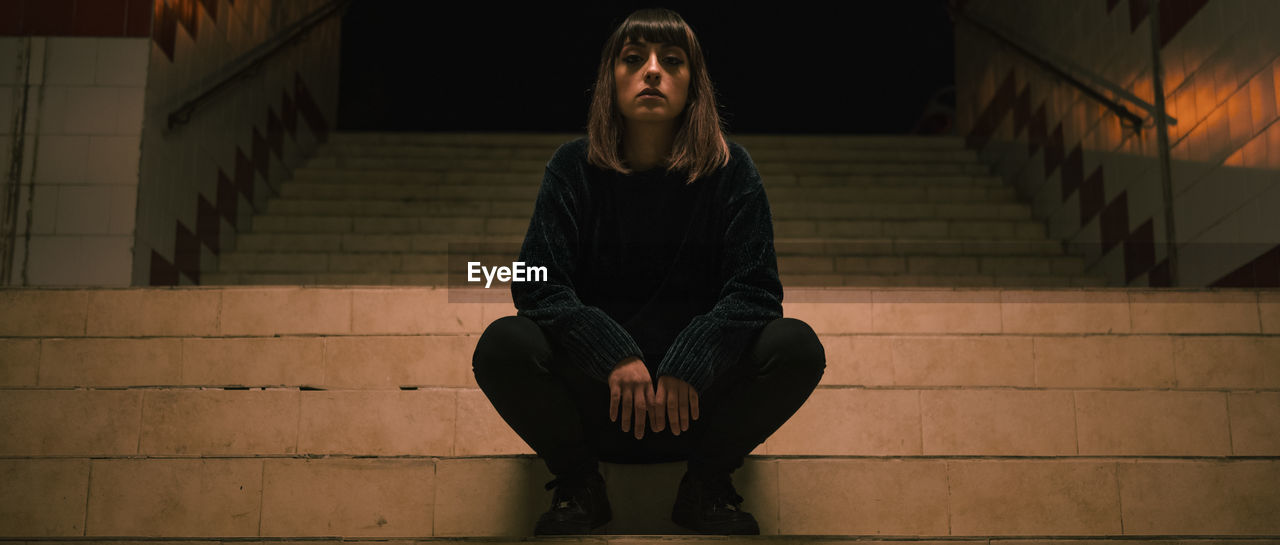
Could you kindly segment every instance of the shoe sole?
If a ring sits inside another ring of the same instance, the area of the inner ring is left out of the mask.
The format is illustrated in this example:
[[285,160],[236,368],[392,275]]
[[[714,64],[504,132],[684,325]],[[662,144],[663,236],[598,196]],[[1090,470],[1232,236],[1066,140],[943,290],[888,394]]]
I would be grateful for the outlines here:
[[674,513],[671,520],[681,527],[694,531],[709,534],[732,535],[759,535],[758,523],[753,523],[748,526],[738,523],[711,524],[703,526],[698,526],[694,520],[686,519]]
[[595,530],[604,526],[609,521],[606,521],[589,527],[584,525],[565,522],[558,522],[542,524],[535,527],[534,535],[581,535],[594,533]]

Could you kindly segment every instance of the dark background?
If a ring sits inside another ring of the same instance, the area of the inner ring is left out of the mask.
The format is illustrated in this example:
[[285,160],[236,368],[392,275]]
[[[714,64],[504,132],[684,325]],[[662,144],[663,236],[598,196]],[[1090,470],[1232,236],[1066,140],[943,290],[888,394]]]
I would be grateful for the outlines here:
[[344,17],[338,126],[348,130],[585,132],[587,109],[602,46],[613,29],[633,10],[656,5],[677,11],[690,24],[701,43],[730,133],[909,133],[938,89],[954,83],[954,40],[944,0],[896,0],[847,2],[840,5],[798,2],[763,3],[669,2],[663,4],[624,2],[545,6],[534,2],[508,5],[465,1],[442,6],[434,2],[390,3],[377,0],[355,0]]

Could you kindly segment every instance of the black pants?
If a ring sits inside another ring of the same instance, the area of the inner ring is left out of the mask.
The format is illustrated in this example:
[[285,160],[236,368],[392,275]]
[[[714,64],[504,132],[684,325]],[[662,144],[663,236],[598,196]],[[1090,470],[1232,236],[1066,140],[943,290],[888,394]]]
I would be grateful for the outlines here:
[[[475,379],[502,418],[547,464],[550,471],[557,476],[597,470],[599,461],[618,463],[660,463],[687,460],[690,471],[727,475],[742,466],[745,456],[776,431],[805,402],[825,372],[825,351],[811,327],[801,320],[783,317],[770,322],[735,367],[723,373],[705,392],[698,392],[699,420],[690,419],[689,428],[675,437],[669,417],[662,432],[653,431],[646,418],[644,438],[637,440],[634,435],[634,413],[628,432],[621,431],[621,409],[616,422],[609,419],[609,386],[565,362],[553,350],[541,329],[531,319],[510,315],[491,322],[479,340],[472,360]],[[652,374],[657,362],[647,362]]]

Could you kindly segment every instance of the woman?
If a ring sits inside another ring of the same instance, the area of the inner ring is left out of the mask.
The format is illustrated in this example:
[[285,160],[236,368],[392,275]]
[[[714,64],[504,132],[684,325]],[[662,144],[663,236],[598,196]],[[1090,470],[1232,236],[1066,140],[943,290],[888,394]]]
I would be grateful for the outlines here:
[[548,281],[511,284],[517,315],[497,319],[480,337],[472,363],[477,382],[506,422],[543,458],[556,478],[552,507],[535,525],[535,534],[587,533],[613,516],[597,462],[652,463],[688,460],[688,469],[679,486],[672,518],[679,525],[704,533],[759,534],[754,516],[744,511],[729,474],[802,405],[824,374],[825,353],[814,331],[802,321],[782,317],[782,287],[778,277],[769,206],[761,179],[745,149],[725,139],[699,42],[677,13],[656,7],[636,11],[620,24],[604,46],[586,136],[562,145],[548,163],[519,259],[529,267],[547,267]]

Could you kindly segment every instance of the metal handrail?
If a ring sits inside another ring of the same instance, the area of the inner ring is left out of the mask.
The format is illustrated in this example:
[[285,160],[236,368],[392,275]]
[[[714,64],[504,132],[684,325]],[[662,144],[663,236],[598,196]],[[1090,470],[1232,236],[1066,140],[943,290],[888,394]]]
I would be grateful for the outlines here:
[[[953,20],[963,21],[984,32],[1018,52],[1042,68],[1079,89],[1086,95],[1104,105],[1133,127],[1136,133],[1140,133],[1145,126],[1142,118],[1114,100],[1107,97],[1087,84],[1081,81],[1045,58],[1046,56],[1034,52],[1028,47],[1008,37],[991,27],[948,5],[946,8]],[[1093,79],[1100,82],[1111,91],[1146,110],[1154,117],[1163,117],[1169,125],[1176,125],[1176,119],[1159,110],[1154,106],[1102,78],[1094,76]],[[1082,68],[1075,70],[1083,72]]]
[[239,79],[257,70],[262,63],[299,39],[322,22],[344,10],[353,0],[333,0],[304,17],[279,34],[276,39],[263,43],[224,66],[219,72],[231,72],[214,83],[207,86],[193,98],[187,101],[168,115],[166,127],[170,130],[189,121],[193,112],[217,94]]

